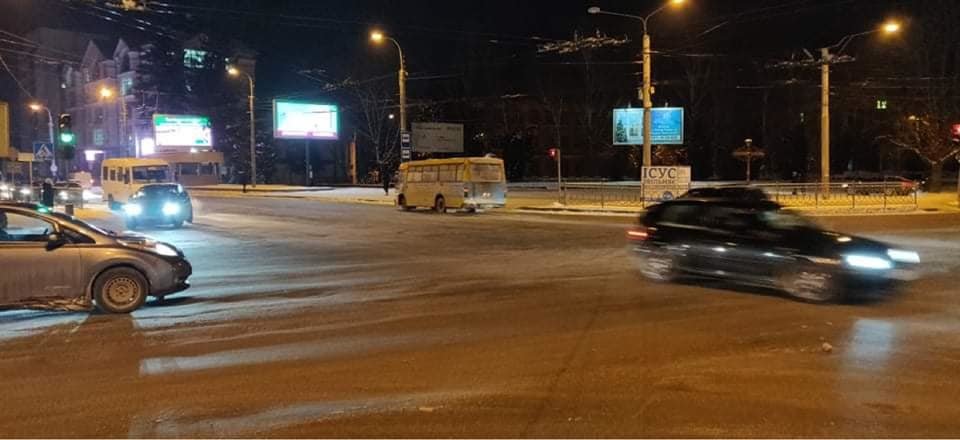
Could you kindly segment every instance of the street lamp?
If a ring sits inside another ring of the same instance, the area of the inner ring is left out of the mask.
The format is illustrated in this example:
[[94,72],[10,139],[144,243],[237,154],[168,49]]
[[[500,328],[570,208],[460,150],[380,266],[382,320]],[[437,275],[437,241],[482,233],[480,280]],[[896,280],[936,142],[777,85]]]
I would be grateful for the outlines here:
[[398,76],[399,90],[400,124],[401,135],[407,132],[407,126],[406,91],[406,84],[407,72],[405,68],[405,61],[402,49],[397,40],[384,34],[382,31],[375,30],[370,33],[370,40],[375,44],[381,44],[386,40],[390,41],[397,47],[399,58],[399,72]]
[[256,170],[255,125],[255,115],[254,111],[255,93],[255,81],[249,73],[243,72],[234,66],[227,66],[227,72],[230,76],[237,77],[245,75],[248,80],[249,88],[249,100],[250,146],[250,180],[252,188],[256,188],[257,174]]
[[[830,188],[830,129],[830,64],[842,61],[841,57],[849,44],[858,37],[881,32],[887,35],[891,35],[899,33],[902,27],[898,21],[890,20],[878,27],[868,31],[847,35],[834,45],[822,48],[820,61],[822,81],[821,92],[821,187],[823,194],[829,194]],[[835,53],[830,52],[835,49]]]
[[46,111],[48,118],[48,137],[53,157],[50,168],[51,173],[55,176],[58,171],[58,168],[56,162],[56,156],[54,134],[52,114],[50,109],[46,106],[36,102],[29,104],[29,108],[34,112]]
[[[128,156],[130,153],[130,149],[129,138],[127,134],[128,118],[125,96],[118,96],[121,114],[120,115],[120,121],[119,136],[124,147],[127,151]],[[115,90],[104,85],[99,91],[99,96],[103,99],[108,100],[113,98],[116,93]],[[135,149],[133,156],[138,157],[140,156],[140,151]]]
[[628,18],[641,21],[643,28],[643,61],[643,81],[642,94],[644,114],[643,121],[643,166],[648,167],[652,165],[652,65],[651,40],[648,31],[648,23],[650,19],[670,6],[682,6],[686,0],[670,0],[659,7],[646,16],[640,16],[607,11],[595,6],[588,8],[587,13],[595,15],[607,15]]

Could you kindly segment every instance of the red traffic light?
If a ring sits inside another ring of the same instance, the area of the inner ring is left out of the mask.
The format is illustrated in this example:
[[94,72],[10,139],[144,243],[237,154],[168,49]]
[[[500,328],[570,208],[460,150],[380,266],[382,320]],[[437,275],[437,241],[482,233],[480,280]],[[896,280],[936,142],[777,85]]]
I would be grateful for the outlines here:
[[552,148],[548,150],[548,154],[553,160],[557,159],[559,151],[557,148]]

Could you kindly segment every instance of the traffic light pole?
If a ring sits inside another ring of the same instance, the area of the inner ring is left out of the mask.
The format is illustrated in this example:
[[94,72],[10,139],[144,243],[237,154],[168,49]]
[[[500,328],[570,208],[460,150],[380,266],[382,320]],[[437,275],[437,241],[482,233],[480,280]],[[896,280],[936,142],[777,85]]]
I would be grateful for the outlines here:
[[[56,142],[54,136],[54,124],[51,111],[47,107],[43,107],[48,116],[48,136],[53,157],[51,163],[50,170],[56,181],[56,177],[58,170],[57,164],[56,149]],[[31,165],[31,172],[32,170],[32,163]]]

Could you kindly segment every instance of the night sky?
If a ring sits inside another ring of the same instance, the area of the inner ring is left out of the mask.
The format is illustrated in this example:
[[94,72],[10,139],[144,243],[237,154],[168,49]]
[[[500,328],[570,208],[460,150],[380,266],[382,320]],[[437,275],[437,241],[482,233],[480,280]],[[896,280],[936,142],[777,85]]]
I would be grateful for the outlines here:
[[[83,5],[86,0],[73,2],[77,7],[69,8],[67,2],[55,0],[0,0],[0,29],[22,35],[39,26],[67,28],[147,42],[152,35],[133,28],[141,20],[153,25],[149,28],[178,36],[204,30],[229,34],[260,53],[257,72],[265,92],[277,94],[293,93],[316,85],[296,73],[304,69],[322,69],[335,79],[345,75],[344,67],[362,63],[381,64],[384,74],[395,68],[395,53],[371,46],[366,39],[369,28],[380,25],[403,43],[412,76],[444,75],[454,71],[466,47],[483,51],[493,59],[505,62],[532,55],[544,41],[570,39],[576,30],[583,34],[593,34],[598,30],[608,35],[639,40],[639,23],[620,18],[587,15],[586,8],[595,5],[611,10],[644,15],[662,3],[651,1],[436,1],[206,0],[174,0],[151,2],[151,13],[128,13],[112,23],[101,17],[109,17],[108,8],[98,9]],[[655,48],[677,54],[710,54],[728,56],[735,63],[745,59],[776,59],[804,47],[811,49],[833,43],[844,35],[867,29],[889,16],[909,18],[909,1],[859,0],[689,0],[682,10],[667,10],[651,22]],[[9,77],[4,74],[0,89],[4,100],[12,99]],[[563,61],[562,57],[550,55],[539,57],[545,62]],[[85,3],[103,6],[111,2],[98,0]],[[634,49],[624,49],[621,56],[629,58]]]

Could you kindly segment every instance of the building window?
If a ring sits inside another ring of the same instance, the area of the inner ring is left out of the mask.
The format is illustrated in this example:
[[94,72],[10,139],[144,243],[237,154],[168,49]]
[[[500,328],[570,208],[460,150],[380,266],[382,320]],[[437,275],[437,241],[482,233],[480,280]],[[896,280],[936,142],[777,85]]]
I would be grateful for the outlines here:
[[133,87],[133,77],[124,77],[121,81],[121,95],[125,96],[129,95]]
[[205,67],[205,61],[208,54],[206,51],[191,49],[185,49],[184,52],[183,63],[184,67],[194,69],[200,69]]
[[876,101],[876,109],[879,110],[887,110],[888,108],[888,101],[884,99],[882,99]]
[[99,146],[103,146],[105,143],[105,134],[104,129],[100,128],[95,128],[93,131],[93,141],[94,145]]

